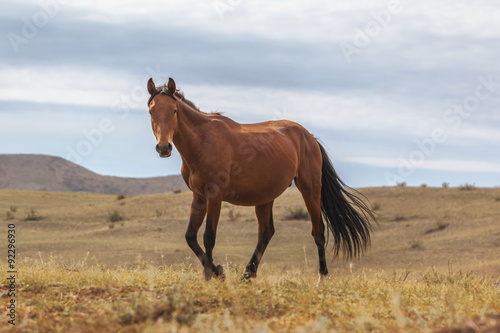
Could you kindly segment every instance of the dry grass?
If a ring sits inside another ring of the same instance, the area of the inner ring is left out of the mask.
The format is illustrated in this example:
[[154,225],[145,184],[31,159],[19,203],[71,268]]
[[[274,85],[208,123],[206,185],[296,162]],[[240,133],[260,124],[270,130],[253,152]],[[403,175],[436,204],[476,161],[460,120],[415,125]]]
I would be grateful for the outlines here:
[[[250,284],[242,284],[239,279],[256,245],[257,231],[253,207],[236,207],[223,203],[214,255],[216,261],[224,266],[227,274],[226,282],[202,280],[202,270],[184,240],[192,195],[188,192],[143,196],[130,196],[118,201],[116,195],[79,194],[46,192],[0,191],[0,221],[4,231],[8,223],[15,223],[19,250],[19,323],[16,332],[129,332],[212,331],[234,332],[259,331],[350,332],[355,331],[394,332],[425,332],[469,326],[495,325],[495,318],[487,316],[500,313],[500,288],[493,285],[500,278],[500,228],[498,224],[500,189],[475,188],[472,192],[454,188],[428,188],[395,187],[362,189],[362,193],[377,206],[378,225],[374,226],[371,250],[355,263],[329,262],[331,276],[317,287],[317,253],[308,221],[286,220],[291,207],[302,207],[303,202],[296,188],[289,189],[275,202],[274,215],[276,233],[264,256],[258,278]],[[109,212],[116,211],[127,218],[125,225],[111,229],[106,225]],[[34,210],[43,220],[25,221],[22,212]],[[474,274],[457,273],[449,270],[450,261],[460,271]],[[5,285],[1,286],[0,299],[6,301]],[[0,259],[0,270],[6,272],[4,255]],[[239,215],[237,221],[231,221],[231,209]],[[6,321],[0,321],[0,331],[7,331]],[[4,317],[5,307],[0,307],[0,317]],[[18,213],[12,212],[10,206],[16,206]]]
[[[410,270],[421,270],[433,266],[443,272],[447,269],[448,262],[453,261],[456,266],[465,271],[472,270],[476,272],[490,274],[495,277],[500,277],[500,227],[497,220],[500,215],[500,206],[493,198],[500,194],[500,188],[477,188],[469,191],[456,188],[409,188],[393,187],[384,189],[378,188],[365,189],[361,191],[373,202],[379,202],[382,208],[376,212],[379,224],[374,230],[371,250],[361,260],[358,266],[365,267],[391,269],[404,268]],[[418,251],[412,250],[408,243],[419,239],[424,247]],[[428,233],[429,229],[436,231]]]
[[[55,259],[47,261],[33,260],[22,262],[18,285],[23,302],[19,307],[16,328],[9,327],[4,320],[0,322],[0,331],[8,332],[179,332],[219,331],[224,332],[253,332],[257,331],[278,332],[360,332],[364,331],[383,332],[429,332],[441,329],[464,326],[472,320],[479,322],[486,320],[488,316],[500,313],[500,290],[491,279],[476,275],[450,272],[443,274],[432,271],[421,273],[400,272],[391,274],[378,270],[363,270],[350,274],[333,270],[331,277],[316,285],[317,276],[301,270],[287,270],[265,267],[261,277],[251,283],[241,282],[239,269],[226,265],[227,277],[225,283],[215,280],[204,282],[198,271],[181,264],[165,267],[145,263],[133,268],[109,268],[84,261],[69,267]],[[6,310],[3,306],[0,312],[2,319]]]
[[[186,230],[192,194],[188,192],[141,196],[129,196],[119,201],[115,195],[106,195],[79,193],[12,191],[0,191],[0,222],[16,223],[23,249],[22,256],[30,258],[46,257],[51,253],[63,257],[69,263],[85,256],[88,251],[105,265],[135,266],[144,260],[160,265],[179,263],[192,254],[185,242],[184,235]],[[378,225],[374,225],[371,250],[355,264],[357,268],[405,269],[421,271],[433,266],[445,272],[449,261],[453,261],[457,267],[465,271],[471,270],[500,277],[500,229],[498,225],[500,206],[495,198],[500,196],[500,188],[483,189],[479,187],[472,191],[462,191],[456,188],[432,188],[393,187],[361,189],[371,202],[376,204]],[[281,267],[306,265],[311,272],[317,271],[317,252],[311,233],[311,223],[307,220],[287,220],[291,207],[303,207],[303,201],[297,189],[291,187],[274,204],[274,217],[276,232],[265,254],[263,263],[273,264]],[[230,262],[244,267],[250,257],[257,242],[257,225],[253,207],[237,207],[223,203],[214,255],[216,260],[221,263]],[[127,218],[124,225],[110,229],[107,223],[110,213],[115,211]],[[32,209],[44,219],[35,221],[24,221],[24,213]],[[422,251],[412,251],[408,244],[417,239],[426,244]],[[349,268],[349,264],[338,261],[329,267]],[[11,213],[11,206],[17,206],[17,213]],[[196,259],[191,258],[192,264],[199,265]],[[202,245],[202,229],[198,239]],[[439,229],[431,233],[427,231]]]

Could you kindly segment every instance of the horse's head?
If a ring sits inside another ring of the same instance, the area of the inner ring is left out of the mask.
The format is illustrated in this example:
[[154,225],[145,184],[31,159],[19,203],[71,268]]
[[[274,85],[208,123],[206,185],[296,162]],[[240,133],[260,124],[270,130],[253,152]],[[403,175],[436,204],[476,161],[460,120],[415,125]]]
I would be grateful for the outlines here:
[[153,132],[157,140],[156,151],[159,153],[160,157],[169,157],[171,154],[173,146],[172,145],[173,138],[178,128],[177,110],[178,106],[178,101],[175,96],[176,90],[176,86],[174,80],[170,77],[167,85],[156,88],[156,87],[152,79],[150,78],[147,85],[147,89],[151,96],[148,103],[149,111],[151,116],[151,120]]

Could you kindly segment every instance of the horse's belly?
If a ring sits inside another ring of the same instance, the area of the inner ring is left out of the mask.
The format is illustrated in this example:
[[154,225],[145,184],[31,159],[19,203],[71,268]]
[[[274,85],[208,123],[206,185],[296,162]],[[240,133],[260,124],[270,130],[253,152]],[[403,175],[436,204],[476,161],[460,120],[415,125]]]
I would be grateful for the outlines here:
[[279,177],[282,179],[275,179],[271,181],[258,181],[242,184],[237,184],[229,187],[229,189],[224,193],[223,200],[235,205],[250,206],[254,206],[266,203],[272,201],[282,194],[291,184],[293,177]]

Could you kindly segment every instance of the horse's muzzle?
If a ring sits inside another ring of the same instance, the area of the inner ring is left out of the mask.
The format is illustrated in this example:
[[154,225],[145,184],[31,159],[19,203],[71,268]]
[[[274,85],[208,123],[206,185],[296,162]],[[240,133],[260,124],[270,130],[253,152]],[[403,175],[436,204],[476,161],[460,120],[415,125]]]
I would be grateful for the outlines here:
[[156,151],[159,153],[160,157],[164,157],[165,158],[171,156],[172,149],[173,147],[171,143],[166,144],[168,145],[163,145],[157,144],[156,147]]

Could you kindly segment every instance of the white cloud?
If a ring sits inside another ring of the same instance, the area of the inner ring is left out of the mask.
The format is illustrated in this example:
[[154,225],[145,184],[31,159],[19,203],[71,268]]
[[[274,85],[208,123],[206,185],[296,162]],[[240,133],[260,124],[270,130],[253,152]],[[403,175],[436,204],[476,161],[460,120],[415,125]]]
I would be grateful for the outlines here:
[[183,87],[186,97],[191,100],[204,111],[222,111],[228,116],[236,119],[241,118],[251,121],[264,121],[272,119],[289,119],[312,127],[356,131],[388,131],[396,133],[411,135],[421,134],[427,128],[426,121],[422,116],[421,111],[409,108],[405,99],[399,99],[368,92],[363,93],[346,91],[339,94],[330,94],[305,90],[292,90],[251,87],[208,86],[204,85],[183,85],[179,81],[177,84]]
[[[26,128],[35,130],[42,123],[48,142],[55,134],[64,135],[77,134],[94,123],[92,116],[82,115],[85,107],[110,109],[118,99],[136,94],[130,106],[134,109],[145,110],[147,69],[141,70],[147,64],[167,65],[185,94],[204,111],[221,111],[238,121],[251,122],[286,118],[297,121],[313,132],[321,132],[326,136],[337,131],[350,132],[357,142],[342,141],[342,155],[371,156],[377,154],[382,157],[350,158],[354,162],[385,167],[397,167],[398,160],[389,158],[413,143],[414,138],[427,138],[434,128],[443,127],[450,137],[420,169],[497,172],[498,167],[484,151],[496,151],[500,138],[496,110],[500,104],[497,91],[454,131],[443,120],[443,113],[455,103],[460,103],[476,89],[478,76],[492,73],[496,79],[500,70],[497,59],[500,30],[497,2],[485,0],[473,2],[444,0],[440,2],[400,0],[403,9],[349,64],[343,59],[338,46],[339,42],[351,42],[356,32],[374,19],[372,13],[386,9],[390,0],[268,2],[262,0],[220,1],[233,5],[221,18],[214,6],[217,0],[199,1],[75,0],[61,6],[61,10],[17,55],[9,54],[10,48],[5,48],[0,75],[0,102],[12,107],[12,101],[31,102],[35,110],[30,113],[2,109],[1,140],[16,132],[11,129],[22,120],[29,119]],[[22,0],[10,5],[16,9],[2,14],[2,27],[21,32],[23,16],[30,17],[41,8],[38,0]],[[68,109],[67,125],[58,131],[49,117],[60,119],[61,109],[42,114],[34,103],[39,103],[40,109],[48,109],[52,103]],[[377,135],[385,142],[374,152]],[[467,156],[478,161],[460,161]],[[457,154],[458,149],[474,154]]]
[[[423,110],[412,105],[416,100],[390,92],[354,90],[349,90],[332,93],[311,90],[233,86],[189,84],[177,79],[177,86],[184,90],[186,97],[190,99],[204,111],[222,111],[228,116],[237,120],[253,122],[275,119],[289,119],[308,125],[305,127],[349,131],[366,131],[390,133],[397,135],[424,137],[429,135],[430,124],[442,126],[442,121],[436,120],[436,116],[440,119],[444,111],[438,108]],[[35,67],[19,69],[10,68],[0,72],[0,100],[87,106],[95,107],[116,108],[116,101],[125,100],[129,109],[145,109],[148,96],[145,86],[149,75],[146,68],[142,76],[128,74],[117,71],[60,66],[58,67]],[[483,125],[469,125],[465,119],[463,128],[458,131],[448,131],[453,140],[466,139],[500,140],[500,134],[494,129],[488,129]]]
[[477,125],[473,127],[471,125],[459,130],[454,133],[458,142],[460,142],[464,145],[476,145],[481,141],[496,144],[494,143],[500,144],[500,131],[496,128],[491,128],[487,125]]
[[[368,22],[374,19],[371,13],[386,10],[392,1],[386,0],[345,2],[347,1],[303,1],[271,2],[262,0],[248,1],[211,0],[205,1],[188,0],[180,1],[128,0],[92,1],[73,0],[61,5],[62,10],[80,13],[80,19],[92,21],[120,23],[141,21],[159,29],[170,26],[182,27],[215,33],[222,35],[252,35],[270,39],[282,39],[298,41],[320,41],[329,42],[350,41],[358,28],[363,29]],[[394,15],[388,28],[394,40],[402,40],[407,30],[431,31],[446,37],[466,34],[487,38],[498,37],[500,33],[496,13],[496,4],[486,0],[476,1],[473,6],[469,1],[418,1],[400,0],[402,14]],[[25,1],[39,8],[39,0]],[[217,3],[227,4],[218,9]]]
[[[448,171],[473,172],[483,172],[500,173],[500,164],[479,161],[461,160],[429,160],[419,165],[412,165],[416,169]],[[354,157],[345,159],[346,161],[368,165],[379,167],[392,168],[397,168],[401,165],[401,161],[399,159],[378,157]]]
[[38,67],[8,68],[0,71],[0,100],[9,101],[25,101],[29,102],[97,106],[110,106],[125,92],[129,92],[134,83],[132,76],[124,73],[107,71],[95,68],[79,68],[63,66],[57,67]]
[[[289,119],[319,127],[346,130],[389,130],[408,134],[415,131],[419,122],[425,123],[419,112],[406,107],[404,100],[398,101],[371,93],[364,93],[361,98],[358,92],[346,92],[342,94],[326,94],[321,92],[263,88],[254,87],[194,85],[185,84],[181,81],[177,81],[178,86],[183,88],[187,98],[191,100],[203,110],[208,112],[218,110],[224,112],[229,116],[254,121],[265,121],[271,119]],[[72,67],[34,67],[21,69],[8,69],[0,72],[0,100],[75,105],[98,106],[112,108],[115,102],[123,96],[130,102],[129,107],[133,109],[145,109],[148,96],[146,89],[147,70],[142,77],[117,72],[94,69],[80,69]]]

